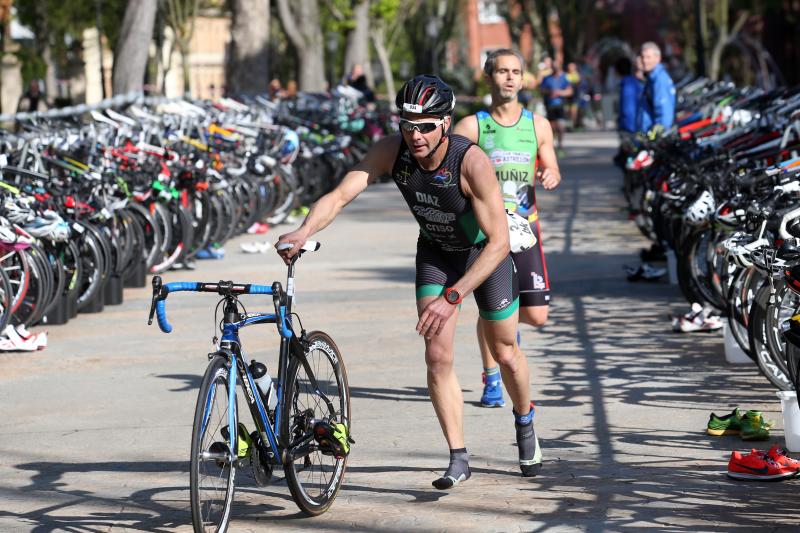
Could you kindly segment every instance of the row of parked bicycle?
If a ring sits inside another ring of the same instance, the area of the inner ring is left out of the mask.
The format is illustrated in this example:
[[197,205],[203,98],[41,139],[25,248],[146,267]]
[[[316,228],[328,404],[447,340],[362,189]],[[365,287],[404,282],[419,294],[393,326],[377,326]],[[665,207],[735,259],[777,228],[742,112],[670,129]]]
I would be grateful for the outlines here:
[[726,317],[730,331],[738,344],[756,363],[769,382],[783,391],[797,388],[800,377],[800,169],[800,89],[766,90],[698,79],[679,88],[677,125],[663,134],[624,139],[619,163],[625,167],[625,193],[634,220],[643,234],[655,243],[650,255],[675,254],[678,284],[693,310],[680,319],[683,331],[713,329],[713,315]]
[[61,324],[83,311],[98,312],[106,305],[121,303],[124,286],[144,286],[147,275],[188,265],[193,259],[211,256],[232,237],[253,228],[282,222],[294,209],[310,203],[332,188],[361,155],[370,141],[394,126],[390,114],[365,109],[343,96],[303,94],[294,99],[276,103],[265,99],[205,101],[138,99],[115,109],[116,100],[90,109],[85,106],[18,118],[16,132],[0,130],[0,333],[10,325],[21,331],[37,323]]

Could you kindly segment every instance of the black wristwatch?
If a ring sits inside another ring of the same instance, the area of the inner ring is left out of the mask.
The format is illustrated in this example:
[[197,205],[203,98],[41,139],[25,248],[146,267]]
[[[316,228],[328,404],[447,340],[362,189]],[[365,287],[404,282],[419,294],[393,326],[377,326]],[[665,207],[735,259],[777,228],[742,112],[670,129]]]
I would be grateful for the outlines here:
[[460,293],[455,289],[451,287],[446,289],[444,293],[444,296],[447,302],[454,305],[462,304],[462,297]]

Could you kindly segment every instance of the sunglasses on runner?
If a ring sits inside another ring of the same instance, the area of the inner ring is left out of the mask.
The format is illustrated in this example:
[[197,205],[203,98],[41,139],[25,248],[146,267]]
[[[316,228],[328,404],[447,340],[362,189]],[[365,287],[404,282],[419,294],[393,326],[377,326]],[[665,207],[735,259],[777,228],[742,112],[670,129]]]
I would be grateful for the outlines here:
[[433,121],[413,121],[400,118],[400,128],[404,131],[410,133],[416,130],[423,134],[427,134],[433,131],[441,125],[445,120],[441,119]]

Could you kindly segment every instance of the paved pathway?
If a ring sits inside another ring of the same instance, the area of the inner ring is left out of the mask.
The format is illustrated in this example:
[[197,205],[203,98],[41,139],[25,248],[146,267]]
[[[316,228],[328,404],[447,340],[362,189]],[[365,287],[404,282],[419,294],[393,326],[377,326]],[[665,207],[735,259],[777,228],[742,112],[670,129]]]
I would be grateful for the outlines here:
[[[675,289],[665,284],[628,284],[621,265],[635,262],[638,249],[646,244],[623,214],[619,175],[609,164],[615,140],[608,134],[571,135],[560,190],[540,193],[548,263],[554,292],[550,323],[539,332],[523,327],[523,347],[532,366],[537,418],[546,464],[540,477],[525,480],[518,475],[511,411],[479,409],[480,362],[473,335],[477,312],[472,301],[464,306],[457,335],[457,369],[465,395],[465,427],[473,478],[453,493],[437,492],[429,485],[447,463],[446,447],[427,397],[422,343],[414,333],[413,272],[415,225],[394,186],[380,184],[363,195],[320,237],[324,249],[299,264],[299,311],[308,326],[329,331],[345,354],[352,389],[355,445],[343,491],[328,514],[312,520],[299,515],[282,479],[260,490],[243,474],[236,498],[231,531],[616,531],[643,528],[659,530],[797,530],[797,480],[775,484],[735,483],[723,475],[731,448],[748,449],[736,437],[710,438],[703,433],[709,411],[726,412],[738,405],[762,409],[779,422],[772,441],[782,441],[779,406],[772,390],[753,367],[730,367],[724,363],[720,335],[683,336],[670,333],[666,313],[686,307]],[[177,295],[168,302],[175,331],[167,336],[145,326],[150,294],[144,289],[126,291],[124,304],[50,329],[50,348],[37,354],[0,354],[0,531],[126,531],[161,532],[189,530],[187,461],[193,408],[212,333],[211,295]],[[274,255],[245,256],[236,252],[241,239],[229,245],[225,261],[200,263],[195,273],[169,273],[168,280],[280,280],[285,272]],[[271,328],[250,328],[245,337],[253,357],[272,364],[275,335]]]

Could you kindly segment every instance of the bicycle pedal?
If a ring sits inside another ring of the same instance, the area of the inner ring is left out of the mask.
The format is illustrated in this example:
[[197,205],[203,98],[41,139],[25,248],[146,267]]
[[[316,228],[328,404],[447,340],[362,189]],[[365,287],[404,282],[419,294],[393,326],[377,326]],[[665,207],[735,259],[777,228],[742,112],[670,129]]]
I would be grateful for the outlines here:
[[335,422],[331,423],[324,421],[320,421],[314,424],[313,433],[314,439],[318,443],[321,452],[325,455],[331,455],[339,459],[343,459],[349,455],[350,451],[350,443],[356,443],[348,434],[347,428],[344,424]]

